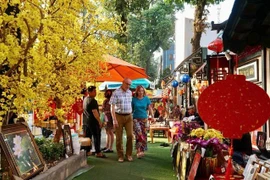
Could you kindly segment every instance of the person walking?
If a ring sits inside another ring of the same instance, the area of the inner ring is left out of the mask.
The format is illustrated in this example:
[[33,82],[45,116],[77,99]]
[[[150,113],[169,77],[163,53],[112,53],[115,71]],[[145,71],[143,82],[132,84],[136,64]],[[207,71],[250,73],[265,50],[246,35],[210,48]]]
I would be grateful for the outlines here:
[[115,130],[116,140],[116,147],[118,158],[118,162],[124,162],[123,138],[123,128],[125,128],[127,140],[126,145],[126,157],[128,161],[133,161],[132,154],[133,144],[132,146],[133,130],[132,109],[131,103],[132,101],[132,93],[130,90],[131,81],[129,78],[125,78],[120,88],[117,89],[113,92],[109,102],[110,105],[111,103],[111,113],[113,121],[113,125]]
[[109,103],[112,93],[112,91],[110,90],[106,90],[104,95],[106,99],[103,101],[102,110],[104,114],[105,120],[105,128],[107,137],[106,140],[106,146],[103,150],[104,153],[111,153],[113,152],[112,148],[114,141],[114,135],[113,122],[111,112],[110,106],[112,106]]
[[148,120],[148,114],[150,114],[153,119],[154,115],[152,108],[150,99],[146,96],[146,92],[143,86],[140,85],[136,88],[134,96],[132,100],[133,118],[133,122],[134,126],[133,127],[135,135],[136,140],[136,144],[135,144],[137,152],[137,158],[142,158],[144,155],[144,153],[147,149],[147,133],[146,124]]
[[100,119],[98,104],[95,98],[96,94],[96,87],[94,86],[90,86],[87,88],[88,92],[88,96],[84,98],[83,105],[83,113],[86,118],[84,123],[90,131],[92,134],[94,141],[95,150],[96,154],[96,157],[101,158],[106,158],[106,156],[102,153],[100,148],[101,144],[101,133],[102,123]]

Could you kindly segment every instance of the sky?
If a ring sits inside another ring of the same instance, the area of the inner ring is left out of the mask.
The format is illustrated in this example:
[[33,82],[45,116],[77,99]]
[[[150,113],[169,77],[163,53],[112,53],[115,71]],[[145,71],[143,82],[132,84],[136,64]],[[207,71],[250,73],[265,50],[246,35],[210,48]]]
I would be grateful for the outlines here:
[[[228,19],[230,14],[235,0],[223,0],[225,1],[219,4],[221,5],[214,5],[209,7],[208,9],[210,13],[208,16],[208,22],[214,21],[216,23],[220,23]],[[185,5],[185,9],[184,12],[178,12],[176,16],[176,17],[182,14],[186,17],[192,19],[194,19],[194,8],[193,8],[189,5]],[[218,9],[220,9],[220,13],[219,20],[221,22],[218,22]]]

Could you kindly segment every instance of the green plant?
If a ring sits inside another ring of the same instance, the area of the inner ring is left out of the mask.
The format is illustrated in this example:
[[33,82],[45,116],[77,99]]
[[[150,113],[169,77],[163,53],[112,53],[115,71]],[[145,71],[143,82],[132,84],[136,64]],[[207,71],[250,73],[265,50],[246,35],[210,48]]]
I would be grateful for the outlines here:
[[62,157],[64,156],[64,146],[62,142],[59,143],[53,142],[53,139],[48,139],[41,137],[43,138],[35,138],[35,140],[39,149],[42,154],[43,158],[47,161],[53,161],[58,160]]

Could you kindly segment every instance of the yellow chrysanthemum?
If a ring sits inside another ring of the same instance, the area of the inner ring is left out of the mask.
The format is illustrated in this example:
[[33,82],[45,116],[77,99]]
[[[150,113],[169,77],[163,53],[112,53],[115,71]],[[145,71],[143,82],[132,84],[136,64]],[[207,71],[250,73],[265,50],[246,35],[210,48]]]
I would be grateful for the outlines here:
[[205,130],[201,128],[196,128],[198,129],[193,129],[190,134],[191,136],[202,137],[204,136],[205,132]]
[[197,128],[199,129],[195,129],[191,131],[190,135],[193,136],[199,137],[203,137],[203,139],[207,140],[213,138],[218,138],[220,142],[221,143],[222,143],[224,138],[221,132],[214,129],[209,129],[205,130],[201,128]]

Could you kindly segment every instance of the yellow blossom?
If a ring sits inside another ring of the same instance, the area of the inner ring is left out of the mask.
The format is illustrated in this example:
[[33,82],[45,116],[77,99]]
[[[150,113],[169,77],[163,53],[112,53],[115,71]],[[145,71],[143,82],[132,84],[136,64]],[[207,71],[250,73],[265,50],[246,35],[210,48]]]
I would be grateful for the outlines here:
[[[96,0],[83,0],[79,1],[69,0],[54,1],[56,2],[35,0],[27,1],[14,0],[10,1],[3,1],[1,5],[2,12],[5,12],[8,7],[8,2],[12,5],[19,4],[19,13],[15,16],[2,13],[0,19],[1,33],[4,36],[0,36],[0,65],[6,65],[7,69],[0,74],[0,86],[3,90],[2,97],[0,101],[1,109],[5,114],[10,107],[10,104],[14,104],[12,108],[17,110],[18,114],[22,114],[33,109],[38,109],[39,115],[42,119],[43,113],[51,110],[47,103],[49,99],[57,98],[66,107],[70,107],[74,102],[76,98],[81,96],[80,92],[83,84],[87,81],[94,81],[89,77],[95,77],[100,75],[105,70],[99,70],[99,62],[106,60],[101,57],[108,54],[117,55],[117,50],[121,47],[113,36],[118,34],[120,21],[118,16],[111,16],[111,12],[107,12],[104,7],[104,1]],[[58,118],[63,120],[68,110],[67,108],[57,111]],[[18,37],[17,30],[20,30],[20,40]]]
[[192,136],[201,137],[206,140],[213,138],[217,138],[220,142],[221,144],[223,141],[224,137],[221,132],[214,129],[209,129],[205,130],[201,128],[197,128],[199,129],[193,129],[190,134]]

